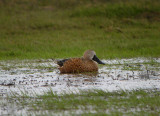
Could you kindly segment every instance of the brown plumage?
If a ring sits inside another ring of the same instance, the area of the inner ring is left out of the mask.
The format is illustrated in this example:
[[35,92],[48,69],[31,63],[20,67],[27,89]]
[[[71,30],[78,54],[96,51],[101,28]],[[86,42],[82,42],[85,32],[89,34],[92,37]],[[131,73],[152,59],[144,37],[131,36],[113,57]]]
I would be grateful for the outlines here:
[[89,72],[94,72],[98,71],[98,67],[97,63],[101,64],[105,64],[99,60],[96,56],[95,52],[91,50],[87,50],[87,52],[86,50],[82,58],[74,58],[61,60],[56,63],[60,66],[59,69],[61,73],[74,73]]

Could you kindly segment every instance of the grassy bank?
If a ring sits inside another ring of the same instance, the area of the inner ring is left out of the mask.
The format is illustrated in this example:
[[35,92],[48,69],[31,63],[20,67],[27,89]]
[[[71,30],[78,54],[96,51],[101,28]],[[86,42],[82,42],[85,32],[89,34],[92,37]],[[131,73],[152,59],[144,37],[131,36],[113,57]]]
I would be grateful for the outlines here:
[[155,91],[149,90],[146,91],[144,90],[128,91],[108,92],[100,90],[93,90],[91,91],[83,91],[77,94],[71,93],[72,94],[67,94],[65,93],[61,95],[56,94],[51,91],[40,96],[32,97],[28,97],[25,94],[21,96],[16,94],[10,98],[9,97],[9,102],[11,103],[18,104],[18,107],[25,108],[23,109],[28,109],[28,114],[34,114],[39,115],[37,114],[50,115],[56,114],[67,115],[73,115],[77,114],[82,115],[113,115],[117,116],[118,115],[149,115],[147,116],[154,115],[158,115],[160,112],[160,95],[158,91],[154,90]]
[[92,1],[92,0],[85,1],[87,0],[78,1],[74,0],[62,0],[58,1],[54,0],[50,1],[35,0],[31,1],[23,0],[14,0],[10,1],[0,1],[0,59],[24,59],[47,58],[56,58],[73,57],[77,57],[81,56],[86,49],[93,49],[97,52],[97,56],[101,58],[118,58],[141,57],[160,57],[160,1],[156,0],[139,0],[130,1],[124,0],[120,1],[116,0],[107,1],[101,0],[100,1],[96,0]]

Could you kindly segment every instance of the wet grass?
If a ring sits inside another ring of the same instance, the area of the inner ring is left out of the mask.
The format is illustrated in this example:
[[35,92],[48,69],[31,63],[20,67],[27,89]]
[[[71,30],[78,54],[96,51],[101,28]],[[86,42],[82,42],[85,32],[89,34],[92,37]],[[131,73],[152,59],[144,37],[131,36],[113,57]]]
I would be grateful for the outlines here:
[[[109,64],[106,63],[105,66],[109,68],[107,69],[116,69],[120,68],[122,70],[135,71],[150,70],[159,70],[160,66],[160,63],[158,62],[153,58],[148,58],[148,61],[144,61],[143,63],[137,63],[139,62],[135,63],[131,61],[132,62],[129,61],[121,63],[121,62]],[[101,64],[99,67],[103,67]],[[117,60],[118,62],[118,59]]]
[[89,1],[84,0],[80,1],[72,0],[71,1],[65,0],[55,1],[57,0],[48,1],[36,0],[32,1],[20,0],[12,0],[12,2],[8,1],[0,1],[0,44],[0,59],[26,59],[49,58],[79,57],[82,56],[83,52],[87,49],[93,49],[97,52],[97,56],[101,58],[116,58],[143,57],[160,57],[160,32],[159,34],[160,27],[160,4],[159,0],[142,0],[138,1],[136,0],[132,1],[124,0],[121,1],[115,0],[106,1],[102,0],[87,0]]
[[[160,112],[160,95],[159,91],[155,90],[143,90],[123,91],[108,92],[106,91],[100,90],[80,91],[80,93],[64,93],[59,95],[54,93],[51,89],[50,91],[46,93],[43,95],[37,95],[34,97],[30,97],[25,94],[19,95],[17,94],[13,94],[13,96],[6,99],[10,99],[12,102],[16,101],[20,107],[21,106],[28,107],[30,110],[27,112],[35,114],[38,110],[40,114],[49,115],[58,114],[73,115],[77,114],[82,115],[98,115],[99,113],[105,115],[154,115],[158,115]],[[44,113],[46,111],[49,113]]]
[[46,60],[42,59],[44,60],[7,60],[0,62],[0,68],[4,70],[9,70],[19,68],[24,68],[28,69],[26,68],[33,69],[37,69],[52,70],[52,71],[57,67],[53,66],[53,62],[55,62],[55,61],[50,59]]
[[[153,60],[148,61],[150,62],[138,63],[134,63],[124,64],[123,66],[123,70],[130,70],[135,71],[135,70],[139,71],[146,70],[159,70],[160,66],[160,63]],[[142,68],[142,66],[144,67],[146,68]]]
[[[0,62],[0,69],[7,71],[11,71],[11,73],[14,69],[18,69],[22,71],[20,72],[27,73],[32,72],[32,70],[36,70],[42,72],[44,71],[49,72],[53,72],[58,67],[53,63],[56,63],[56,60],[50,59],[41,59],[37,60],[5,60]],[[105,66],[108,69],[117,69],[129,71],[139,71],[148,70],[153,71],[151,70],[158,71],[160,70],[160,63],[153,58],[147,58],[148,61],[145,61],[141,63],[135,63],[131,61],[127,61],[123,63],[119,60],[121,59],[117,59],[117,62],[115,63],[110,64],[106,63]],[[105,67],[103,65],[99,65],[99,68]],[[93,71],[91,74],[91,75],[93,74],[94,75]],[[104,71],[103,73],[105,73]],[[84,72],[83,74],[85,74]],[[87,74],[89,74],[88,72]]]

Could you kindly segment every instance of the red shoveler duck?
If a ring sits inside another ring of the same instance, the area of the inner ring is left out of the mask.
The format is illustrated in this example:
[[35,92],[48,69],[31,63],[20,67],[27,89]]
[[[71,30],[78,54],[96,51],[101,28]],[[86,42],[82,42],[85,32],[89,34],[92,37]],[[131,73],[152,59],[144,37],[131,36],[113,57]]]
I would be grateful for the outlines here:
[[65,59],[57,61],[57,63],[60,67],[59,66],[60,73],[76,73],[91,72],[97,72],[98,70],[98,64],[106,64],[104,63],[98,59],[98,57],[96,55],[95,51],[91,50],[87,50],[86,52],[85,50],[83,57],[81,58],[75,58]]

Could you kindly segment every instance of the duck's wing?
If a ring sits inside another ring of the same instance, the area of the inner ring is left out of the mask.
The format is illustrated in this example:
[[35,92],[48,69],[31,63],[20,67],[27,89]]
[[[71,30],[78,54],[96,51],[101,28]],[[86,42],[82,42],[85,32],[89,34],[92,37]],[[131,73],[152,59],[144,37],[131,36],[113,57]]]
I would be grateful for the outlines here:
[[58,60],[57,63],[60,67],[62,67],[65,61],[66,63],[66,61],[70,59],[64,59],[62,60]]

